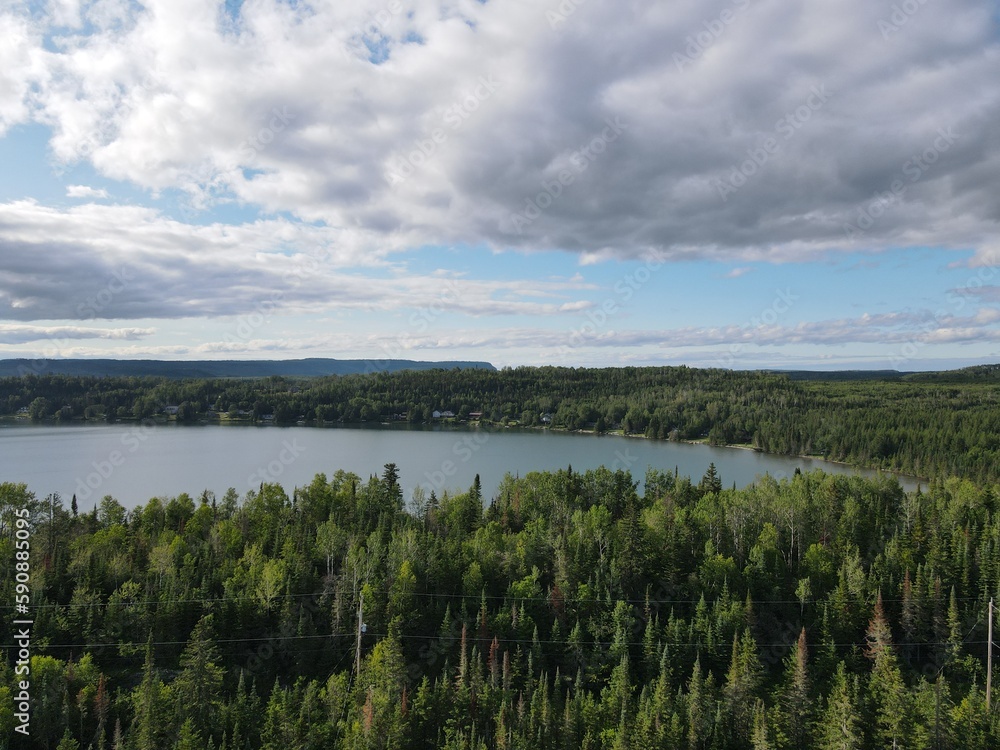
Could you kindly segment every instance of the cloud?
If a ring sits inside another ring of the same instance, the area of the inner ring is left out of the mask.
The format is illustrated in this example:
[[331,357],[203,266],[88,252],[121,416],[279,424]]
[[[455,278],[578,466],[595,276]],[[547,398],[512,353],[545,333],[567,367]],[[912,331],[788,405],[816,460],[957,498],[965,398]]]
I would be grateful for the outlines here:
[[0,324],[0,344],[19,344],[40,341],[45,341],[64,347],[64,340],[97,339],[120,341],[125,340],[136,340],[155,335],[155,329],[131,328],[100,329],[75,326],[47,326]]
[[356,267],[354,254],[343,248],[338,230],[279,219],[236,225],[193,226],[172,220],[149,208],[84,204],[63,211],[28,201],[0,204],[0,238],[5,273],[0,278],[0,318],[17,320],[138,319],[221,317],[258,311],[312,313],[338,309],[379,310],[415,309],[434,318],[448,311],[475,317],[510,315],[558,316],[576,313],[592,304],[579,296],[595,287],[581,280],[520,279],[497,281],[468,278],[448,272],[409,274],[383,260],[376,249],[364,258],[364,266]]
[[978,288],[963,288],[952,290],[952,294],[965,295],[969,295],[978,298],[980,301],[991,304],[995,304],[1000,303],[1000,286],[992,285],[986,285]]
[[725,278],[736,279],[746,275],[754,271],[754,268],[750,267],[738,267],[732,269],[725,274]]
[[[847,363],[858,365],[913,360],[907,350],[922,351],[924,346],[1000,343],[1000,310],[981,310],[972,315],[960,316],[923,311],[881,314],[779,325],[739,326],[690,326],[656,329],[629,329],[593,328],[585,317],[573,318],[566,327],[445,328],[438,320],[433,326],[402,326],[395,332],[357,333],[339,326],[334,333],[304,334],[293,331],[272,338],[232,335],[191,345],[143,345],[115,346],[112,356],[126,358],[238,358],[331,356],[433,359],[480,352],[495,364],[518,363],[524,352],[534,352],[547,364],[574,364],[589,361],[597,365],[630,363],[697,362],[709,366],[786,366]],[[0,345],[37,341],[56,346],[59,357],[111,356],[107,349],[71,345],[72,338],[136,340],[153,334],[151,329],[90,330],[72,327],[0,326]],[[10,356],[27,356],[23,350],[6,350]],[[850,347],[849,353],[835,353],[842,347]],[[817,347],[812,353],[802,347]]]
[[46,76],[45,55],[42,48],[41,29],[27,17],[3,7],[0,11],[0,137],[12,126],[27,121],[31,115],[28,98],[32,85],[44,83]]
[[946,344],[969,344],[987,341],[1000,341],[1000,312],[992,311],[971,316],[935,315],[929,312],[884,314],[782,325],[700,327],[696,326],[647,330],[619,330],[596,328],[583,317],[566,329],[545,329],[528,327],[481,330],[438,330],[425,334],[412,331],[394,335],[341,335],[296,341],[293,348],[304,349],[387,351],[393,356],[421,350],[528,349],[555,351],[608,348],[622,351],[647,347],[678,349],[733,345],[761,347],[784,347],[798,345],[829,347],[863,344],[891,346],[915,342]]
[[104,199],[108,198],[108,194],[106,190],[102,189],[97,189],[89,186],[79,185],[69,185],[67,188],[67,197],[83,199]]
[[[1000,46],[992,4],[981,0],[926,3],[901,27],[885,33],[886,6],[854,0],[833,7],[804,1],[621,3],[590,0],[553,27],[549,13],[559,4],[405,1],[395,14],[382,2],[244,3],[233,17],[200,0],[151,0],[143,5],[108,2],[85,5],[81,29],[48,27],[43,17],[8,16],[0,49],[0,129],[29,115],[53,128],[52,151],[60,162],[91,161],[101,174],[155,191],[180,188],[199,206],[230,199],[339,230],[345,250],[359,259],[374,239],[383,253],[434,243],[576,252],[584,260],[646,256],[751,261],[803,261],[828,252],[914,246],[978,248],[997,232],[995,177],[1000,171]],[[511,219],[533,202],[548,204],[517,232]],[[78,4],[66,1],[59,17],[72,27]],[[609,121],[623,124],[619,138],[601,143]],[[389,179],[405,163],[414,168],[405,181]],[[43,34],[54,34],[54,44],[42,47]],[[723,196],[720,186],[742,184]]]

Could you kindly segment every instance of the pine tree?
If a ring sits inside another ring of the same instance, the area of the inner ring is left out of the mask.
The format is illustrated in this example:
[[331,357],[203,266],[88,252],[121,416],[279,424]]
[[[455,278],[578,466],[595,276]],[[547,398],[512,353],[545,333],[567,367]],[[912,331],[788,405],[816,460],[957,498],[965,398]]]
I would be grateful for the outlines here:
[[920,600],[915,594],[909,568],[905,571],[902,587],[902,603],[901,622],[904,641],[908,644],[914,644],[918,637],[922,614],[920,610]]
[[142,681],[132,693],[131,700],[133,707],[133,721],[130,736],[136,750],[156,750],[168,746],[166,738],[172,734],[171,713],[167,706],[167,692],[154,665],[151,641],[147,643],[145,661]]
[[689,684],[688,691],[688,728],[687,737],[689,750],[703,750],[708,747],[711,740],[715,713],[715,704],[713,684],[711,674],[704,679],[699,656],[695,662]]
[[225,723],[231,731],[231,739],[229,743],[232,750],[249,750],[251,738],[256,737],[259,731],[260,708],[260,700],[253,685],[247,690],[245,672],[241,669],[237,685],[236,694],[232,701],[227,706],[225,711],[227,719]]
[[757,692],[762,681],[763,671],[757,653],[757,645],[748,628],[744,630],[741,638],[734,634],[731,659],[723,691],[728,717],[726,728],[731,731],[741,744],[749,741],[752,730],[752,714]]
[[191,717],[183,721],[177,741],[173,746],[174,750],[206,750],[206,745],[201,734],[195,727],[194,721]]
[[805,628],[802,628],[795,648],[785,660],[784,675],[780,695],[780,702],[785,734],[793,748],[807,747],[811,744],[809,739],[813,712],[812,689],[807,667],[808,655]]
[[816,746],[818,750],[861,750],[864,746],[864,738],[861,726],[862,721],[858,708],[858,694],[857,677],[848,675],[845,664],[841,661],[838,666],[822,716],[816,728],[817,742]]
[[224,671],[218,664],[221,658],[213,640],[212,623],[214,615],[205,615],[197,623],[180,658],[181,671],[172,687],[177,702],[178,714],[182,722],[190,719],[194,733],[208,737],[214,729],[222,699],[221,691]]
[[[775,750],[775,745],[771,737],[768,722],[768,714],[762,699],[757,699],[754,704],[752,715],[752,728],[751,743],[753,750]],[[799,747],[806,747],[801,745]]]
[[869,692],[875,712],[875,734],[882,746],[892,748],[903,748],[907,742],[911,731],[911,702],[902,678],[900,669],[893,645],[891,633],[883,608],[881,593],[879,593],[866,636],[867,642],[866,655],[874,662],[869,685]]
[[80,743],[74,739],[68,728],[66,728],[62,737],[55,750],[80,750]]
[[703,476],[699,485],[699,490],[704,493],[714,493],[719,494],[722,490],[722,480],[718,473],[717,469],[713,461]]
[[947,616],[948,636],[946,651],[946,664],[953,664],[959,660],[961,656],[963,642],[963,638],[961,622],[957,600],[955,587],[952,585],[950,593],[949,604]]

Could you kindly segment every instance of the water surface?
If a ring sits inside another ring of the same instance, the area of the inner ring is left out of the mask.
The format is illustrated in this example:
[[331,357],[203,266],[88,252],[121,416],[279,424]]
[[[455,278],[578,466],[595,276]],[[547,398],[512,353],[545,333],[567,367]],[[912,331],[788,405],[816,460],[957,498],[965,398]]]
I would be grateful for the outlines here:
[[[600,466],[628,469],[640,481],[649,466],[699,479],[713,461],[725,485],[745,486],[766,472],[779,477],[819,468],[839,474],[874,473],[820,460],[770,455],[746,450],[612,436],[593,436],[545,430],[424,426],[282,427],[95,424],[62,426],[18,424],[0,426],[0,481],[26,482],[39,498],[58,491],[66,503],[75,492],[82,511],[88,509],[104,495],[112,495],[129,508],[145,503],[151,496],[172,497],[184,492],[196,497],[207,489],[220,496],[231,486],[242,495],[262,481],[278,481],[288,490],[309,483],[317,472],[331,476],[338,468],[353,472],[364,478],[381,473],[385,463],[396,463],[407,499],[418,485],[426,490],[466,490],[479,473],[485,497],[492,497],[505,474],[566,468],[582,471]],[[900,478],[904,488],[914,489],[917,480]]]

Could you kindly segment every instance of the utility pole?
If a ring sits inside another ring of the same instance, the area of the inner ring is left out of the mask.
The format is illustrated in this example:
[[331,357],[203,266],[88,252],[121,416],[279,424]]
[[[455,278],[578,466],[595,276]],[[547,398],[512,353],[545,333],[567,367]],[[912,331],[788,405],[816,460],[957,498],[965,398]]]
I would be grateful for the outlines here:
[[986,703],[987,713],[989,714],[991,706],[991,698],[992,676],[993,669],[992,667],[993,645],[993,619],[994,601],[992,597],[989,603],[988,618],[988,650],[987,667],[986,690]]
[[359,596],[357,622],[356,654],[355,663],[355,674],[360,675],[361,653],[361,645],[363,622],[363,590]]

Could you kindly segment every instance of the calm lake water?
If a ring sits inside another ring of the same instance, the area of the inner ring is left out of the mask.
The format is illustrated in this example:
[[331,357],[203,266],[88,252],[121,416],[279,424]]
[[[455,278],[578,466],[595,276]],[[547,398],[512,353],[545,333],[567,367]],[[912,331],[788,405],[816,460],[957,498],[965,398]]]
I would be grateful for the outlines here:
[[[206,488],[220,496],[231,486],[242,495],[262,481],[279,481],[290,494],[293,487],[308,484],[317,472],[331,475],[340,468],[364,477],[381,473],[385,463],[396,462],[407,499],[418,485],[429,490],[466,490],[479,473],[485,497],[492,497],[505,474],[558,469],[570,466],[580,471],[601,466],[627,469],[640,481],[649,466],[691,476],[696,482],[713,461],[725,485],[744,486],[766,472],[779,477],[820,467],[828,472],[874,474],[819,460],[773,456],[746,450],[611,436],[594,436],[535,430],[486,430],[442,427],[302,427],[93,425],[72,426],[0,425],[0,481],[25,482],[39,499],[57,491],[67,505],[74,492],[83,511],[105,495],[111,494],[127,507],[144,504],[151,496],[172,497],[185,492],[196,498]],[[905,489],[916,488],[916,479],[900,478]]]

